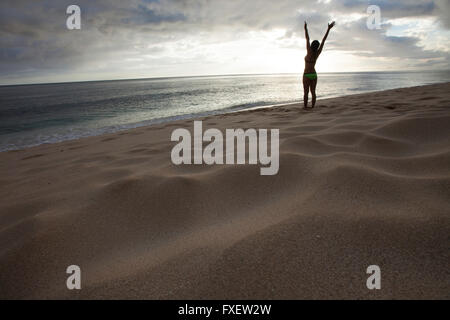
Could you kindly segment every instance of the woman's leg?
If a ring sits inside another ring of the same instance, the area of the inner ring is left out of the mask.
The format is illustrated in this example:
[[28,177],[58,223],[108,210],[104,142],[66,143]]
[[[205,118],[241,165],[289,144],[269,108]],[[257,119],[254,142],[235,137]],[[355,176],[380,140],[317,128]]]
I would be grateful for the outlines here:
[[315,80],[311,80],[311,85],[310,85],[312,96],[312,108],[314,108],[316,101],[316,93],[317,77]]
[[308,98],[309,89],[310,85],[310,79],[304,76],[303,75],[303,79],[304,95],[304,108],[307,108]]

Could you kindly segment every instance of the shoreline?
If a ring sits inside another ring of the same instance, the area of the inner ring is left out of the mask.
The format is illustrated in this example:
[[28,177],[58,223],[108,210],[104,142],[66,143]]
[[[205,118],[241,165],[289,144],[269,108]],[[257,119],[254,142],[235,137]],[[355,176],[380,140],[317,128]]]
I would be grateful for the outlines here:
[[[46,142],[34,145],[16,148],[0,151],[0,155],[6,152],[16,152],[44,146],[48,146],[57,144],[73,142],[75,141],[97,137],[111,135],[141,128],[150,127],[169,124],[174,122],[178,122],[200,120],[211,117],[244,112],[269,108],[273,108],[297,106],[297,105],[302,108],[303,101],[300,102],[284,103],[259,106],[251,107],[234,111],[230,111],[220,112],[224,110],[233,109],[233,106],[226,109],[197,114],[190,114],[173,116],[168,118],[164,118],[145,120],[139,123],[119,125],[124,127],[123,129],[119,129],[115,131],[89,135],[80,137],[53,142]],[[331,99],[349,97],[368,94],[369,93],[377,93],[388,92],[399,89],[404,89],[419,88],[436,85],[432,84],[430,85],[424,85],[408,87],[402,87],[385,90],[371,91],[340,96],[334,96],[316,100],[319,103]],[[449,81],[435,84],[441,84],[450,83]],[[96,130],[108,130],[107,127]]]
[[[0,299],[358,299],[449,299],[448,238],[450,227],[450,150],[448,142],[450,135],[450,82],[432,85],[370,92],[318,100],[315,110],[304,110],[302,103],[261,108],[199,118],[204,129],[251,128],[279,129],[279,172],[272,176],[260,176],[260,165],[173,165],[170,152],[176,143],[169,140],[176,128],[193,129],[193,119],[176,121],[74,140],[0,153]],[[81,268],[81,290],[68,290],[66,268],[74,264]],[[381,270],[381,290],[369,290],[366,285],[368,266],[377,265]]]

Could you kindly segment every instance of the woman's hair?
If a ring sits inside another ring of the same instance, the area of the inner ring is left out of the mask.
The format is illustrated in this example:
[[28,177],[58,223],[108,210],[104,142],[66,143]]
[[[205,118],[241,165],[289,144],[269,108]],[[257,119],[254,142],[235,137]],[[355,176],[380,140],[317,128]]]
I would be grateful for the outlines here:
[[320,44],[318,40],[314,40],[311,44],[311,47],[314,52],[317,52],[318,48],[319,48]]

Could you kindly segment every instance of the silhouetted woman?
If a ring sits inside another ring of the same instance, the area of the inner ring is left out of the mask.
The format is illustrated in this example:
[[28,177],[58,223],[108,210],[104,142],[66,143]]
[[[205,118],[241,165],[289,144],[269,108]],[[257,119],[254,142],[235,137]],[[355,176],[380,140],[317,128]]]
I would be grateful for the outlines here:
[[326,33],[323,39],[321,45],[318,40],[314,40],[310,45],[310,42],[306,20],[304,25],[305,31],[307,54],[305,57],[305,67],[303,76],[304,98],[304,107],[307,108],[309,90],[311,90],[312,96],[312,108],[314,108],[316,100],[316,91],[315,93],[317,82],[317,74],[315,70],[315,65],[317,60],[319,56],[322,51],[324,44],[331,29],[335,24],[334,20],[331,24],[328,24],[328,28]]

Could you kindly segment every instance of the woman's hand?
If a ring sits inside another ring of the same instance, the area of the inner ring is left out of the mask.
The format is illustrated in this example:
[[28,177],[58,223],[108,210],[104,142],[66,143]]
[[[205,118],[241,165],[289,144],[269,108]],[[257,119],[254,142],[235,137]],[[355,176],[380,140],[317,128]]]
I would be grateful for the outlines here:
[[328,30],[332,29],[334,27],[335,23],[335,21],[334,21],[328,24]]

